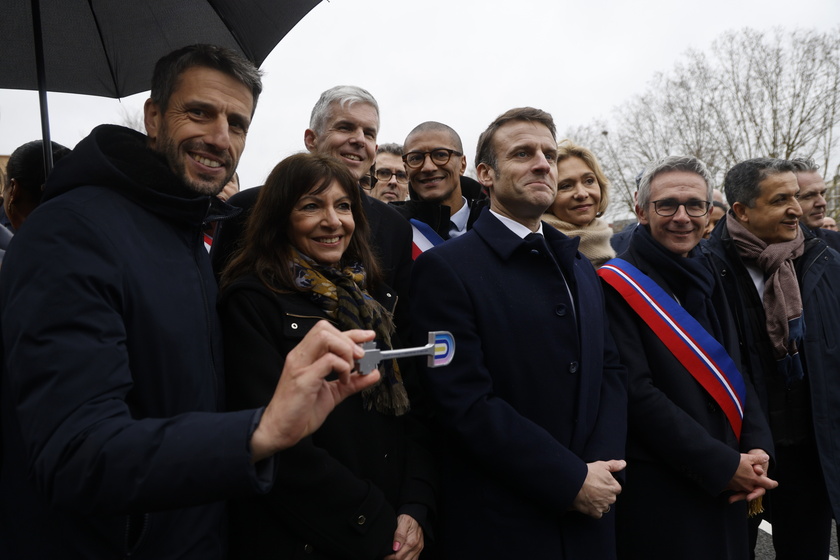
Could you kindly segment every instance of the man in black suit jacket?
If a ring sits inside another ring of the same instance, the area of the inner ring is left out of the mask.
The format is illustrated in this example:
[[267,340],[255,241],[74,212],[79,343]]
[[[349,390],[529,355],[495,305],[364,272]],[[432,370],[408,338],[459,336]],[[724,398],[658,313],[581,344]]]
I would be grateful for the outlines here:
[[450,365],[424,371],[439,424],[441,489],[437,533],[438,551],[443,558],[539,558],[608,560],[615,557],[614,520],[610,510],[621,488],[613,475],[622,470],[626,423],[625,373],[606,323],[603,295],[591,264],[576,251],[578,243],[539,220],[557,195],[555,127],[550,115],[534,108],[514,109],[499,117],[479,139],[477,166],[479,181],[490,191],[491,207],[483,212],[471,230],[423,253],[415,262],[411,298],[412,324],[416,331],[447,330],[453,333],[457,348]]
[[[742,381],[738,333],[722,288],[697,247],[706,228],[712,199],[711,176],[702,161],[692,157],[669,156],[648,166],[639,185],[636,210],[640,223],[633,233],[627,250],[598,270],[607,283],[605,291],[610,326],[629,377],[627,468],[624,490],[616,510],[619,559],[747,560],[749,551],[746,498],[755,499],[776,484],[766,476],[773,446],[771,433],[752,385]],[[673,345],[672,331],[656,321],[659,316],[633,298],[637,293],[621,280],[622,274],[612,274],[613,266],[642,283],[655,302],[669,311],[676,325],[697,337],[707,332],[714,339],[703,348],[725,350],[726,356],[717,356],[726,377],[704,377],[708,372],[701,363],[686,361],[684,355],[673,354],[685,346]],[[725,385],[716,378],[740,389],[741,414],[727,415],[736,412],[718,391]],[[683,309],[690,317],[676,313]]]
[[837,334],[840,330],[840,256],[805,225],[800,185],[792,161],[758,157],[737,164],[725,174],[724,184],[727,201],[733,206],[703,247],[713,265],[738,324],[744,363],[743,372],[753,383],[772,431],[775,449],[775,468],[770,472],[780,485],[767,498],[777,560],[825,558],[829,554],[832,519],[840,519],[840,400],[840,354],[837,350]]

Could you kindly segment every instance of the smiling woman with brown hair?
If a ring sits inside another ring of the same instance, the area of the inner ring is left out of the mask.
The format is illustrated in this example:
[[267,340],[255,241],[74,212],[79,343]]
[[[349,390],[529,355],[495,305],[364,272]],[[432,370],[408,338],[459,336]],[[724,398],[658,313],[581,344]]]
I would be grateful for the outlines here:
[[558,191],[554,202],[542,219],[568,236],[580,238],[579,251],[591,261],[597,268],[616,255],[609,242],[613,232],[607,223],[600,218],[608,206],[608,182],[594,154],[586,148],[576,145],[570,140],[563,140],[558,145],[557,175],[558,179]]
[[[325,319],[342,330],[361,328],[375,331],[379,348],[390,348],[393,331],[392,313],[397,301],[393,291],[382,283],[379,266],[368,241],[369,229],[356,179],[340,161],[328,156],[297,154],[283,160],[272,170],[248,220],[243,245],[222,275],[219,307],[224,331],[227,406],[233,410],[265,405],[270,400],[287,354],[316,323]],[[424,469],[430,464],[408,433],[410,419],[408,395],[396,361],[386,360],[380,364],[381,382],[340,404],[316,433],[275,457],[276,481],[269,495],[233,501],[230,507],[231,556],[236,558],[293,557],[306,553],[308,558],[335,559],[343,558],[413,560],[423,548],[424,523],[432,505],[432,492]]]

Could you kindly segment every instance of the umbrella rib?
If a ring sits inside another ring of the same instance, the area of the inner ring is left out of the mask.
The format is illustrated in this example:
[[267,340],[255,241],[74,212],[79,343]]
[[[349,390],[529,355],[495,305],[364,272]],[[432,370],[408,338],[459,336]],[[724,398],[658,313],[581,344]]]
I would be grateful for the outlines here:
[[108,70],[111,77],[111,80],[114,87],[115,97],[119,98],[122,97],[116,78],[107,47],[105,43],[100,24],[95,10],[93,7],[93,0],[88,0],[89,9],[96,28],[100,43],[103,47],[103,52],[105,57]]
[[213,0],[208,0],[208,4],[212,10],[216,13],[222,23],[231,35],[243,53],[249,61],[255,62],[255,58],[252,53],[246,51],[246,46],[221,12],[217,9]]

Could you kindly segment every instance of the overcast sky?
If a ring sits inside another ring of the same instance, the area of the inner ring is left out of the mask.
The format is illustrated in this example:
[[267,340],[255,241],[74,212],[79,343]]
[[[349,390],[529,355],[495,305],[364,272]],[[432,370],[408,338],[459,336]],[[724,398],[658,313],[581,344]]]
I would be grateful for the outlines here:
[[[560,0],[453,0],[425,3],[400,0],[333,0],[321,2],[293,29],[264,62],[264,88],[239,168],[242,186],[260,185],[273,166],[282,158],[303,149],[303,137],[312,107],[322,91],[339,83],[366,87],[378,100],[382,117],[378,142],[402,142],[409,131],[420,122],[433,119],[450,125],[461,134],[471,168],[477,136],[495,117],[509,108],[528,105],[546,110],[554,116],[559,133],[609,115],[615,106],[644,89],[657,72],[668,71],[688,48],[708,50],[712,41],[724,31],[752,27],[760,30],[806,28],[828,31],[840,24],[840,0],[706,0],[698,3],[669,0],[592,0],[571,2]],[[125,114],[139,115],[148,92],[117,100],[66,94],[50,93],[49,103],[52,139],[71,148],[98,123],[123,123]],[[10,154],[18,145],[41,137],[37,93],[0,89],[0,154]]]

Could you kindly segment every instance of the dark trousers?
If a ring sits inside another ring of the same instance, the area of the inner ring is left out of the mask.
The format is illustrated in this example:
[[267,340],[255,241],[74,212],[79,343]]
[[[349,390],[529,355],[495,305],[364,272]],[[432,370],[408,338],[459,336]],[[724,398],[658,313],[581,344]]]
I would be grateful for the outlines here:
[[801,445],[776,447],[776,466],[770,476],[779,482],[779,486],[767,494],[765,498],[773,533],[773,542],[776,553],[776,560],[825,560],[829,556],[832,512],[815,443]]

